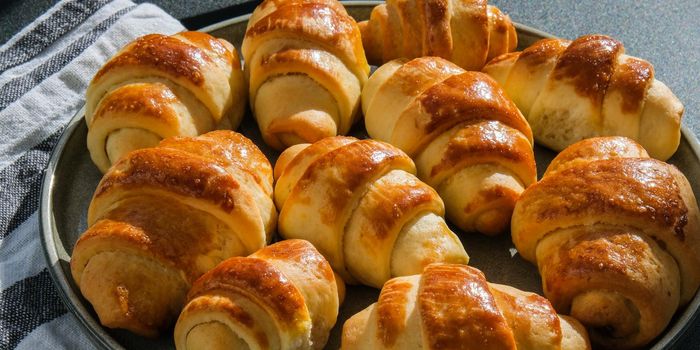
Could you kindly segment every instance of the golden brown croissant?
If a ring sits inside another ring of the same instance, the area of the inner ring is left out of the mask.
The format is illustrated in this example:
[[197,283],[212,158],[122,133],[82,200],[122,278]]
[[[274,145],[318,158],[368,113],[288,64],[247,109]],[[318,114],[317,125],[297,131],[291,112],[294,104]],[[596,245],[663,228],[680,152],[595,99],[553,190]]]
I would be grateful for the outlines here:
[[541,181],[525,190],[516,205],[512,221],[512,237],[516,247],[524,258],[537,264],[543,280],[543,291],[558,311],[571,315],[587,326],[594,342],[611,349],[642,347],[662,332],[679,306],[688,303],[700,284],[700,218],[696,201],[687,179],[674,166],[648,157],[644,149],[631,139],[620,137],[600,137],[578,142],[567,148],[554,159]]
[[532,134],[527,122],[495,81],[485,74],[477,72],[467,72],[446,60],[435,57],[425,57],[412,60],[394,60],[380,67],[369,80],[362,97],[366,128],[370,137],[394,144],[415,159],[419,178],[436,189],[446,204],[447,217],[463,230],[494,234],[507,230],[515,202],[522,191],[537,179],[532,143]]
[[531,349],[535,350],[552,349],[590,349],[587,333],[578,321],[565,316],[559,316],[548,301],[541,296],[503,285],[488,283],[481,271],[468,266],[452,264],[431,264],[419,275],[400,277],[388,281],[383,287],[377,303],[371,305],[346,321],[343,327],[342,346],[343,350],[362,349],[481,349]]
[[517,45],[517,35],[511,19],[494,6],[488,5],[486,0],[387,0],[385,4],[378,5],[372,10],[370,19],[359,23],[362,35],[362,40],[370,64],[379,65],[397,58],[414,58],[424,56],[437,56],[450,60],[466,70],[479,70],[492,58],[514,50]]
[[88,128],[87,144],[93,161],[103,173],[122,156],[133,150],[156,146],[161,139],[174,136],[195,136],[219,128],[235,129],[241,121],[245,105],[245,85],[239,59],[235,48],[226,40],[214,38],[207,34],[198,32],[184,32],[169,36],[153,34],[140,37],[123,48],[98,71],[87,89],[85,118]]
[[680,140],[680,123],[684,108],[682,104],[666,85],[655,79],[653,66],[647,61],[626,55],[622,43],[610,37],[602,35],[586,35],[573,41],[558,39],[542,39],[521,52],[508,54],[495,58],[484,67],[484,71],[496,79],[504,88],[530,123],[537,142],[558,151],[582,139],[597,136],[624,136],[632,138],[642,144],[652,157],[663,160],[670,158],[677,148]]
[[276,222],[276,213],[272,199],[272,169],[267,159],[251,141],[233,131],[215,131],[195,138],[180,137],[163,140],[157,147],[133,151],[112,166],[100,182],[90,204],[87,221],[88,229],[75,244],[71,261],[72,274],[83,295],[93,306],[103,325],[112,328],[125,328],[141,335],[154,336],[172,324],[184,304],[186,294],[194,280],[227,257],[246,255],[263,247],[270,238]]
[[343,6],[337,0],[266,0],[256,8],[249,21],[242,48],[246,64],[245,72],[249,79],[250,103],[265,142],[278,150],[300,143],[313,142],[325,137],[346,134],[356,119],[361,90],[369,75],[369,67],[365,57],[359,30],[353,18],[349,16]]
[[280,210],[279,231],[283,237],[306,239],[315,245],[345,281],[357,281],[378,288],[391,277],[419,273],[430,262],[444,262],[467,263],[468,257],[458,238],[448,227],[443,218],[444,206],[436,192],[414,176],[415,168],[411,159],[398,149],[382,142],[338,136],[321,140],[311,145],[305,144],[294,146],[283,152],[275,166],[275,202]]
[[191,349],[322,349],[337,318],[339,307],[338,287],[333,271],[328,263],[309,242],[302,240],[286,240],[261,249],[248,257],[233,257],[223,262],[197,280],[188,294],[188,301],[178,320],[175,329],[175,343],[178,350]]

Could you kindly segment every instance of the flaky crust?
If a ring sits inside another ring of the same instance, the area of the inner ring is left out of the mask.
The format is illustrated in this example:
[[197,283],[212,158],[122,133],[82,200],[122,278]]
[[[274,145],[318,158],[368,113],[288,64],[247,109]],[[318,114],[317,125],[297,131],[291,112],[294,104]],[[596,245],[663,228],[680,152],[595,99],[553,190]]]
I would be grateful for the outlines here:
[[631,139],[620,137],[602,137],[581,141],[567,148],[554,159],[542,180],[525,191],[517,203],[512,220],[512,237],[517,249],[524,258],[537,264],[542,275],[545,294],[560,312],[569,313],[589,328],[593,339],[601,345],[610,348],[635,348],[645,345],[663,331],[678,307],[691,299],[700,284],[700,232],[698,206],[686,179],[674,166],[648,157],[643,148]]
[[243,76],[238,55],[234,47],[224,39],[216,39],[205,33],[195,32],[184,32],[169,36],[153,34],[138,38],[124,47],[98,71],[89,86],[86,95],[86,122],[88,126],[88,148],[94,162],[103,173],[122,156],[132,150],[155,146],[162,139],[174,136],[195,136],[219,128],[236,128],[241,120],[245,105],[245,93]]
[[369,69],[365,56],[357,24],[337,0],[296,0],[290,1],[266,0],[257,7],[249,21],[242,48],[246,63],[246,74],[249,79],[250,102],[265,142],[278,150],[300,143],[314,142],[328,136],[347,133],[356,118],[361,90],[368,77]]
[[543,39],[522,51],[496,57],[484,67],[484,71],[496,79],[504,88],[528,120],[533,129],[537,142],[558,151],[580,140],[596,136],[624,136],[632,138],[642,144],[652,157],[662,160],[669,159],[680,143],[680,123],[684,109],[677,97],[662,83],[654,78],[654,68],[649,62],[626,54],[622,43],[606,35],[585,35],[573,41],[558,39]]
[[225,345],[230,348],[247,344],[249,348],[292,349],[322,349],[337,318],[339,305],[338,290],[333,271],[328,263],[309,242],[301,240],[286,240],[261,249],[248,257],[233,257],[224,261],[196,281],[189,292],[187,304],[181,314],[175,327],[175,342],[177,349],[191,349],[210,348],[216,345]]
[[432,56],[410,60],[394,60],[379,68],[369,80],[363,95],[363,109],[365,113],[365,124],[371,137],[388,142],[402,149],[415,159],[419,178],[435,188],[446,203],[448,218],[463,230],[494,234],[503,232],[507,229],[515,202],[523,189],[536,181],[536,172],[531,130],[526,120],[493,79],[482,73],[466,71],[443,59]]
[[302,238],[312,242],[346,281],[355,281],[378,287],[391,277],[421,270],[428,263],[438,261],[466,262],[468,258],[458,238],[450,231],[442,218],[444,207],[436,192],[416,178],[413,162],[400,150],[382,142],[338,136],[324,139],[311,145],[296,146],[283,153],[274,171],[278,176],[275,192],[275,201],[280,210],[279,233],[286,238]]
[[390,280],[383,286],[378,302],[348,319],[343,327],[342,348],[346,350],[359,349],[590,349],[587,333],[575,320],[560,318],[546,298],[507,286],[488,283],[483,274],[477,269],[462,265],[448,264],[431,264],[419,275],[401,277]]
[[369,20],[358,23],[362,33],[362,38],[369,62],[375,65],[380,65],[397,58],[413,58],[425,56],[438,56],[451,61],[467,70],[479,70],[492,58],[514,50],[517,45],[517,33],[509,17],[494,6],[488,5],[486,0],[453,1],[449,0],[390,0],[385,4],[380,4],[373,9]]
[[142,335],[154,336],[170,325],[183,305],[185,294],[194,280],[226,258],[250,253],[264,246],[274,231],[277,216],[272,199],[272,169],[266,158],[250,140],[232,131],[216,131],[194,138],[180,137],[163,140],[158,147],[134,151],[115,164],[105,175],[97,187],[88,211],[88,228],[75,245],[71,260],[71,272],[82,293],[94,307],[103,325],[114,328],[125,328]]

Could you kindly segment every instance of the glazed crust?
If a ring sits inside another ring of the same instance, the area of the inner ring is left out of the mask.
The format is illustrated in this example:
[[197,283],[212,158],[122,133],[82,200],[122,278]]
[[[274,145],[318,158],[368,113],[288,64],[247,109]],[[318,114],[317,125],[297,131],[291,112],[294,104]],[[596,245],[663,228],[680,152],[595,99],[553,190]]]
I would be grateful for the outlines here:
[[[314,144],[295,146],[282,154],[283,163],[278,163],[275,197],[280,212],[279,231],[283,237],[307,239],[312,242],[346,281],[356,281],[379,288],[388,279],[407,270],[419,271],[430,262],[439,261],[466,262],[468,258],[457,238],[447,227],[442,218],[444,207],[436,192],[413,176],[415,168],[411,159],[398,149],[382,142],[339,136],[322,140]],[[406,254],[397,255],[397,250],[408,250]]]
[[578,322],[558,316],[551,304],[543,297],[507,286],[488,283],[480,270],[463,265],[436,263],[426,267],[422,274],[392,279],[385,284],[376,303],[347,320],[343,328],[342,349],[591,349],[586,331]]
[[514,50],[517,45],[517,37],[514,26],[509,17],[494,6],[488,5],[486,0],[455,1],[445,0],[424,0],[394,1],[390,0],[375,7],[371,12],[370,19],[359,23],[362,34],[362,38],[369,62],[375,65],[380,65],[397,58],[413,58],[425,56],[435,56],[444,58],[467,70],[479,70],[492,58]]
[[158,147],[134,151],[119,161],[105,174],[94,194],[88,212],[88,228],[75,245],[71,261],[72,274],[82,293],[93,304],[103,325],[114,328],[125,328],[142,335],[153,336],[170,325],[183,305],[185,294],[194,280],[228,257],[248,254],[264,246],[274,231],[277,216],[272,199],[272,168],[262,153],[248,139],[232,131],[214,131],[196,138],[180,137],[163,140]]
[[652,157],[662,160],[669,159],[680,143],[680,123],[684,109],[677,97],[662,83],[654,78],[654,68],[650,63],[642,59],[626,55],[622,43],[606,35],[585,35],[573,41],[558,39],[543,39],[522,51],[494,58],[482,69],[500,83],[530,123],[538,143],[558,151],[582,139],[598,136],[623,136],[631,138],[642,144]]
[[[368,77],[369,71],[357,25],[340,3],[334,0],[300,0],[288,1],[268,0],[263,2],[256,8],[249,21],[242,48],[246,63],[246,74],[249,79],[250,102],[265,142],[278,150],[300,143],[314,142],[324,137],[347,133],[356,118],[361,90]],[[285,96],[285,105],[279,106],[279,96]]]
[[366,127],[371,137],[388,142],[400,148],[415,159],[419,178],[435,188],[446,203],[447,217],[461,229],[489,234],[499,234],[507,229],[515,202],[523,189],[536,181],[536,170],[532,142],[532,133],[526,120],[493,79],[482,73],[466,71],[443,59],[432,56],[410,60],[394,60],[379,68],[369,81],[363,93],[363,107]]
[[691,299],[700,284],[700,271],[696,268],[700,262],[700,230],[697,204],[686,179],[674,166],[648,157],[642,146],[630,139],[621,137],[601,137],[581,141],[567,148],[554,159],[542,180],[525,191],[516,205],[512,221],[512,235],[516,248],[524,258],[537,264],[542,275],[545,294],[560,312],[570,313],[589,328],[593,339],[602,346],[610,348],[633,348],[645,345],[663,331],[678,307]]
[[86,122],[88,126],[88,148],[95,163],[103,173],[115,162],[129,151],[154,146],[162,139],[174,136],[195,136],[219,128],[236,128],[241,120],[245,105],[245,93],[243,75],[238,55],[234,47],[224,39],[216,39],[205,33],[193,32],[184,32],[169,36],[153,34],[138,38],[124,47],[98,71],[89,86],[86,95]]
[[235,257],[227,259],[198,279],[193,285],[188,295],[188,301],[175,326],[175,342],[178,349],[210,347],[216,342],[247,343],[250,348],[309,349],[322,349],[337,318],[339,304],[338,291],[334,274],[329,264],[311,244],[302,240],[286,240],[261,249],[248,257]]

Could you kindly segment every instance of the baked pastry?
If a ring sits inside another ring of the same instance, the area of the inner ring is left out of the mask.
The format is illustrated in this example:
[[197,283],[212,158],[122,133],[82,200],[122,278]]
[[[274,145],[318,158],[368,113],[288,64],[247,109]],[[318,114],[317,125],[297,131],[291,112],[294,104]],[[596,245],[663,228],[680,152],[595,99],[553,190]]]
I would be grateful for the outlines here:
[[351,317],[344,324],[342,338],[342,350],[361,349],[528,349],[590,349],[587,333],[578,321],[568,317],[558,315],[546,299],[538,295],[503,285],[488,283],[482,272],[469,266],[450,264],[430,264],[422,274],[395,278],[385,283],[377,302]]
[[356,119],[361,90],[369,74],[369,66],[366,60],[357,24],[337,0],[265,0],[257,7],[249,20],[242,47],[242,52],[246,63],[245,72],[249,80],[250,104],[265,142],[278,150],[300,143],[311,143],[325,137],[346,134]]
[[330,266],[320,253],[308,242],[303,240],[285,240],[262,249],[247,257],[233,257],[226,260],[197,280],[188,294],[188,301],[175,326],[175,345],[178,350],[191,349],[322,349],[337,318],[339,307],[338,283]]
[[593,341],[606,348],[616,349],[643,347],[662,332],[679,306],[689,302],[700,284],[700,216],[695,198],[687,179],[674,166],[648,157],[644,149],[631,139],[620,137],[600,137],[578,142],[567,148],[554,159],[540,182],[528,188],[521,196],[515,208],[512,221],[512,239],[523,258],[537,264],[542,278],[544,293],[558,311],[575,317],[587,327]]
[[377,66],[397,58],[414,58],[424,56],[439,56],[455,63],[466,70],[479,70],[492,58],[514,50],[517,46],[517,35],[514,26],[509,17],[494,6],[488,5],[486,0],[464,0],[460,1],[442,0],[387,0],[385,4],[378,5],[371,12],[370,19],[359,23],[363,43],[369,62]]
[[235,129],[240,123],[244,111],[246,92],[239,57],[234,47],[228,42],[200,32],[183,32],[170,36],[152,34],[141,37],[125,46],[98,71],[87,89],[85,120],[88,127],[87,144],[92,160],[103,173],[117,160],[132,150],[156,146],[161,139],[174,136],[195,136],[218,128]]
[[362,96],[362,102],[368,134],[373,138],[391,143],[404,151],[415,160],[419,178],[437,190],[447,206],[447,218],[463,230],[492,234],[507,231],[515,202],[522,191],[536,180],[535,160],[532,145],[532,133],[527,122],[497,83],[486,74],[466,71],[443,59],[435,57],[424,57],[409,61],[402,59],[392,61],[380,67],[370,78]]
[[436,192],[414,176],[415,168],[411,159],[398,149],[385,143],[368,139],[360,140],[350,137],[339,136],[324,139],[313,144],[302,144],[291,147],[282,153],[275,166],[275,202],[280,212],[278,224],[280,234],[286,238],[297,238],[309,240],[328,260],[333,268],[347,283],[358,282],[378,288],[391,277],[420,273],[425,266],[432,262],[468,263],[468,257],[458,238],[448,227],[443,218],[444,206]]
[[676,150],[680,141],[680,125],[684,107],[667,86],[654,78],[654,68],[650,63],[642,59],[626,55],[622,43],[610,37],[602,35],[585,35],[573,41],[558,39],[542,39],[521,52],[508,54],[495,58],[484,67],[484,71],[496,79],[504,88],[530,123],[537,142],[558,152],[579,140],[596,136],[625,136],[640,142],[653,158],[667,160]]
[[102,324],[111,328],[124,328],[141,335],[154,336],[171,325],[184,305],[186,294],[194,280],[228,257],[246,255],[260,249],[270,240],[276,221],[276,213],[272,199],[272,169],[267,159],[251,141],[232,131],[213,131],[195,138],[181,137],[165,139],[156,147],[133,151],[112,166],[99,183],[89,207],[87,221],[88,228],[78,240],[73,251],[70,265],[73,278],[83,295],[93,306]]

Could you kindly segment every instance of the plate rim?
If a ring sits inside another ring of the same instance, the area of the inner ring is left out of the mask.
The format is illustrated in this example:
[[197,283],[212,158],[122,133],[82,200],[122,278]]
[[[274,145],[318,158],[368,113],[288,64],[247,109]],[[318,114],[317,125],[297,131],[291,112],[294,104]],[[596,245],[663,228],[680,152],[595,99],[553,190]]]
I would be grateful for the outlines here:
[[[58,233],[55,226],[53,200],[53,190],[56,171],[62,157],[67,143],[84,121],[85,105],[83,105],[67,124],[53,150],[42,176],[39,201],[39,232],[43,253],[51,279],[57,289],[62,302],[88,333],[93,344],[103,349],[125,349],[113,337],[106,332],[105,328],[94,319],[83,305],[73,303],[72,301],[80,298],[70,284],[69,278],[60,267],[57,247],[54,239]],[[675,345],[681,337],[687,333],[691,323],[700,315],[700,288],[682,314],[678,317],[676,321],[650,349],[655,350],[669,348]],[[681,122],[681,135],[688,143],[696,159],[700,162],[700,141],[688,126]],[[248,20],[252,13],[248,13],[215,23],[196,30],[204,32],[210,32]],[[536,36],[554,38],[554,35],[520,23],[513,22],[517,30]],[[374,6],[385,1],[340,1],[345,6],[351,7]]]

